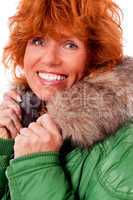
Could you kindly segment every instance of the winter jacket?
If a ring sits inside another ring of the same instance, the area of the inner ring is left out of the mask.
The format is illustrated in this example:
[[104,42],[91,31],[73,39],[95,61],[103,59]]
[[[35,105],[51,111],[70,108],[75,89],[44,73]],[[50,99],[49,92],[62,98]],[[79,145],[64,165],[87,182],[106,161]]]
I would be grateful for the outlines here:
[[88,76],[72,87],[69,91],[65,91],[55,95],[51,101],[47,105],[47,110],[60,127],[64,142],[60,152],[50,152],[34,153],[13,160],[13,140],[8,140],[0,139],[0,199],[3,200],[75,200],[97,200],[101,199],[108,200],[133,200],[133,124],[132,120],[133,116],[133,58],[125,58],[121,64],[110,71],[95,75]]

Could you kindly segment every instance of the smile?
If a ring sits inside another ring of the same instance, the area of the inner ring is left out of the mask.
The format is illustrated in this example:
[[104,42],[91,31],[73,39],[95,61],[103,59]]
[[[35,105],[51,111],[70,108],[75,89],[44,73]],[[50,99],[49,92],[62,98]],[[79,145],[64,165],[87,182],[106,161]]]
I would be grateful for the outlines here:
[[43,79],[49,81],[53,81],[57,80],[62,81],[60,80],[64,80],[68,77],[65,75],[61,75],[48,73],[44,72],[46,73],[42,72],[38,72],[38,76]]
[[45,84],[51,85],[60,83],[66,79],[68,77],[65,75],[55,74],[44,72],[38,72],[38,75],[39,77],[43,82]]

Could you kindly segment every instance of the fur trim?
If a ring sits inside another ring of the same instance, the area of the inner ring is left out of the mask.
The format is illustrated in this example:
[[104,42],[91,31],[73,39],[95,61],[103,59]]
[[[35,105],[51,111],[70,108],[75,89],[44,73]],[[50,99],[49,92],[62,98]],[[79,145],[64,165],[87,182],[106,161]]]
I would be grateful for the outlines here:
[[62,135],[64,139],[71,138],[72,143],[76,145],[80,145],[82,147],[88,147],[110,135],[115,133],[120,126],[124,123],[128,121],[133,119],[133,58],[126,57],[120,65],[114,68],[110,71],[101,73],[101,74],[94,76],[91,75],[87,76],[79,82],[78,82],[70,89],[56,94],[47,105],[43,102],[40,102],[40,100],[35,98],[35,96],[30,89],[20,88],[18,89],[21,91],[23,99],[21,106],[23,110],[23,125],[26,126],[32,121],[34,121],[42,114],[46,111],[46,106],[48,112],[57,124],[61,129]]
[[100,74],[95,77],[91,76],[87,76],[79,82],[74,85],[71,89],[56,94],[47,105],[48,111],[57,124],[61,127],[62,133],[64,139],[71,137],[73,143],[87,148],[96,142],[101,140],[110,134],[114,134],[121,125],[126,122],[133,119],[133,58],[126,57],[122,63],[122,64],[113,69],[109,72],[107,72]]

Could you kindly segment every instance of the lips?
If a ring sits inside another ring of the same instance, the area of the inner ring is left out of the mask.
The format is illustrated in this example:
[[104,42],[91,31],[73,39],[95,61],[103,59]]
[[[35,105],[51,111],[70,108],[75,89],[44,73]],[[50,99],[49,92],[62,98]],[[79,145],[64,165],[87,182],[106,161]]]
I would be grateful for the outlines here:
[[52,86],[56,85],[61,84],[66,80],[68,76],[63,74],[53,73],[49,72],[51,73],[48,72],[40,71],[37,72],[40,82],[42,83],[40,84]]
[[66,79],[68,77],[65,75],[58,74],[52,73],[44,72],[40,71],[42,72],[38,72],[38,76],[42,79],[48,81],[62,81]]

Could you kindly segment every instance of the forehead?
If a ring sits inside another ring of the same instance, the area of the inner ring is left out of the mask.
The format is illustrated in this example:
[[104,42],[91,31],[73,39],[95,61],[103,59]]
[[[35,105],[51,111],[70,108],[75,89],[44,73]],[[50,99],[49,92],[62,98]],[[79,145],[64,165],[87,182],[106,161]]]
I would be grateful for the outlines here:
[[81,41],[86,42],[86,38],[81,34],[78,33],[74,28],[75,27],[70,26],[54,25],[53,26],[49,25],[44,27],[43,28],[40,33],[41,34],[38,34],[38,32],[35,33],[35,35],[39,35],[42,36],[43,37],[45,36],[50,37],[56,40],[66,39],[73,38],[77,39]]
[[76,35],[74,34],[72,30],[64,29],[63,31],[63,28],[57,28],[59,27],[55,28],[54,28],[46,30],[46,33],[45,31],[44,36],[47,36],[52,38],[56,40],[59,40],[63,38],[64,39],[73,38],[77,38],[78,39]]

